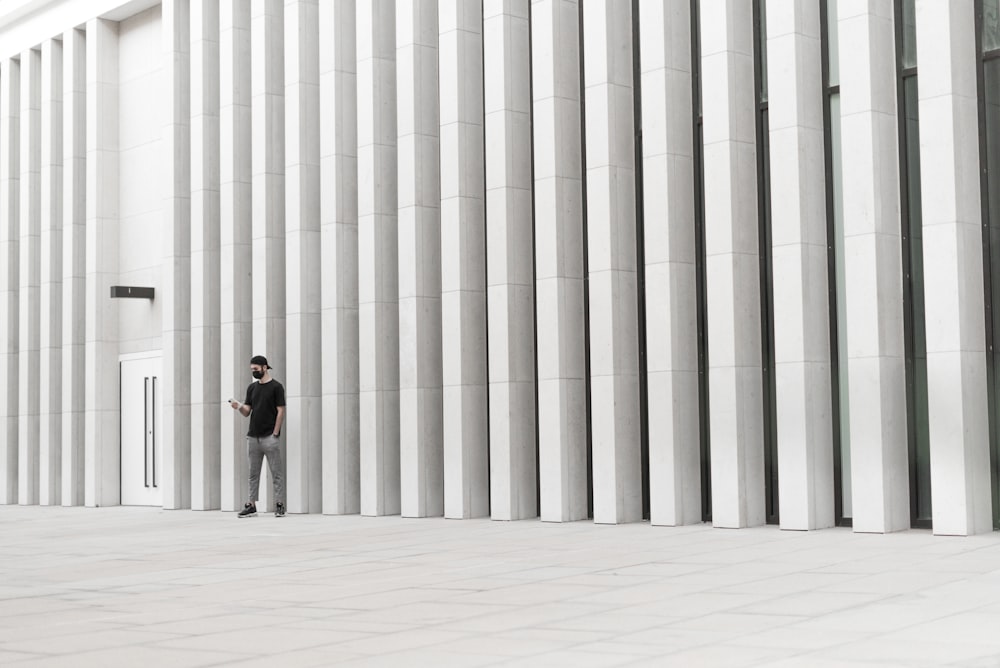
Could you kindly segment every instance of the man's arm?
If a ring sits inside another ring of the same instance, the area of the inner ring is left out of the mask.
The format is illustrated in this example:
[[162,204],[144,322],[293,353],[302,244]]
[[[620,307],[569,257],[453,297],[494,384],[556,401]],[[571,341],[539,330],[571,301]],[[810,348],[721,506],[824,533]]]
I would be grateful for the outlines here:
[[276,436],[280,435],[281,430],[285,416],[286,406],[277,406],[277,416],[273,433]]
[[230,403],[231,407],[241,413],[244,417],[248,417],[251,411],[251,407],[247,404],[242,403],[232,400]]

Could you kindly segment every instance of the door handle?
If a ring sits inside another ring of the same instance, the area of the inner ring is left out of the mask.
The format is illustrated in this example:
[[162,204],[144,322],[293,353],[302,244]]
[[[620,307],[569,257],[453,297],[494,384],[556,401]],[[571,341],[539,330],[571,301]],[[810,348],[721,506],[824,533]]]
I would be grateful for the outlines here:
[[152,428],[150,434],[150,439],[152,447],[152,482],[154,488],[158,487],[156,464],[156,438],[155,434],[156,418],[156,394],[157,376],[152,376],[152,400],[151,404]]
[[150,488],[149,451],[150,428],[149,421],[149,402],[150,378],[145,376],[144,381],[144,473],[144,484],[146,488]]

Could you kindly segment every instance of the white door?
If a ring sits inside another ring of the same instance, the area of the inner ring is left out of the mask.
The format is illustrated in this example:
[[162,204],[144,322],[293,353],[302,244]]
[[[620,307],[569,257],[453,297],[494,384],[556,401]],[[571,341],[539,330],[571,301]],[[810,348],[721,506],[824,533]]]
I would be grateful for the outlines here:
[[162,444],[160,440],[160,419],[162,404],[162,358],[158,355],[150,357],[121,359],[120,363],[121,401],[121,505],[162,506]]

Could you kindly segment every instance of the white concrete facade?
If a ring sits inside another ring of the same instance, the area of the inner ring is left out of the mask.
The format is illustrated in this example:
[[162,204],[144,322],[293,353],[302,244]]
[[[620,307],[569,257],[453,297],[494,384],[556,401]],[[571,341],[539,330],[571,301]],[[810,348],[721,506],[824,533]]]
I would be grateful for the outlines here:
[[18,500],[22,505],[39,503],[40,465],[40,342],[41,180],[41,54],[39,49],[27,49],[21,53],[20,124],[19,270],[18,351],[19,362],[18,371]]
[[933,532],[963,535],[991,530],[993,513],[989,502],[990,474],[986,367],[981,361],[986,349],[983,303],[983,265],[979,174],[975,64],[975,25],[972,2],[946,3],[916,2],[917,57],[920,64],[919,107],[920,121],[936,131],[921,134],[921,176],[924,192],[934,194],[923,199],[923,224],[930,436],[932,469]]
[[115,505],[120,502],[120,412],[117,364],[119,351],[119,308],[116,302],[108,299],[111,287],[119,279],[119,194],[120,190],[119,149],[119,24],[101,17],[87,21],[86,32],[86,137],[86,227],[85,376],[90,396],[85,402],[84,500],[90,506]]
[[71,28],[63,33],[63,97],[63,213],[62,236],[63,250],[62,273],[63,299],[62,414],[61,451],[62,456],[60,501],[64,505],[81,505],[83,501],[83,475],[84,411],[85,405],[84,360],[86,264],[85,245],[86,215],[86,77],[84,32]]
[[163,175],[162,231],[163,249],[162,341],[164,377],[162,381],[164,406],[162,439],[163,449],[164,508],[174,509],[191,507],[191,382],[192,287],[191,126],[190,0],[166,0],[161,6],[162,73],[161,84],[165,98],[161,139],[162,155],[167,157]]
[[[634,5],[589,0],[403,1],[209,0],[51,0],[0,18],[0,378],[0,503],[103,506],[121,502],[119,363],[122,355],[163,354],[163,507],[233,511],[246,501],[245,423],[223,401],[244,396],[250,355],[265,354],[288,395],[285,450],[290,513],[473,517],[683,525],[710,519],[718,527],[745,527],[765,523],[767,435],[762,323],[774,323],[776,504],[782,529],[815,530],[836,524],[834,362],[831,349],[829,179],[824,167],[831,135],[824,119],[821,4],[766,1],[766,30],[755,34],[751,2],[643,0]],[[933,532],[964,535],[993,529],[983,249],[973,2],[916,1],[923,193],[923,224]],[[850,408],[850,487],[854,531],[888,533],[911,525],[894,3],[838,2],[840,122],[847,359],[839,359]],[[759,137],[754,41],[766,33],[769,133]],[[153,287],[153,300],[110,299],[113,285]],[[771,188],[763,194],[757,146],[767,140]],[[759,218],[758,197],[770,197],[769,220]],[[761,248],[761,224],[769,225],[771,245]]]
[[360,509],[359,325],[358,296],[358,148],[356,50],[356,12],[352,3],[320,3],[318,21],[323,39],[319,41],[320,108],[332,115],[333,122],[320,123],[320,199],[322,263],[321,268],[322,481],[323,512],[331,514],[357,513]]
[[385,515],[400,513],[400,384],[398,229],[395,2],[391,0],[377,0],[356,5],[357,120],[359,365],[361,513],[365,515]]
[[[4,339],[0,354],[0,369],[6,378],[18,378],[18,352],[19,252],[19,115],[20,63],[12,58],[4,58],[0,64],[0,143],[5,147],[0,164],[0,186],[3,190],[0,213],[0,258],[5,266],[0,271],[2,283],[0,307]],[[3,486],[1,498],[6,504],[17,503],[19,473],[18,468],[18,398],[12,391],[3,400],[3,442],[0,446],[5,470],[0,482]]]
[[827,227],[822,93],[815,83],[822,78],[820,8],[817,3],[795,3],[784,12],[771,1],[767,15],[767,35],[772,249],[774,305],[774,332],[779,494],[781,528],[805,530],[833,526],[835,522],[831,405],[830,322],[828,302]]
[[441,516],[444,511],[442,369],[442,292],[440,188],[438,62],[439,22],[437,0],[415,0],[396,4],[396,77],[397,87],[399,307],[400,451],[401,514],[406,517]]
[[290,47],[285,54],[285,91],[286,185],[285,208],[286,240],[286,320],[289,345],[287,350],[286,399],[288,403],[287,474],[287,507],[290,512],[320,512],[322,508],[322,472],[321,369],[316,363],[321,357],[321,300],[317,278],[320,274],[321,258],[320,144],[317,140],[320,132],[319,51],[319,10],[316,0],[286,0],[285,5],[285,41]]
[[61,500],[62,434],[62,293],[62,205],[63,199],[62,166],[63,159],[62,82],[62,41],[52,39],[42,44],[41,55],[45,65],[42,72],[41,117],[41,183],[40,278],[41,284],[40,307],[40,330],[41,352],[38,376],[49,379],[44,397],[40,397],[39,472],[39,500],[42,505],[59,505]]
[[579,3],[567,0],[537,0],[532,3],[532,53],[534,145],[535,164],[534,183],[536,219],[544,222],[536,226],[535,245],[538,359],[538,390],[540,514],[544,521],[570,521],[587,518],[587,453],[586,354],[583,337],[579,335],[585,326],[584,275],[582,116],[581,100]]
[[[252,288],[251,307],[254,354],[263,354],[271,367],[287,372],[287,287],[286,190],[286,108],[284,34],[284,0],[250,0],[250,70],[251,182]],[[270,470],[266,466],[261,475],[261,500],[264,508],[273,505]],[[290,452],[286,449],[286,478]],[[286,401],[290,395],[286,388]]]
[[683,525],[702,521],[699,420],[695,218],[694,129],[692,122],[692,48],[690,3],[664,1],[641,4],[640,34],[642,77],[643,159],[645,239],[646,339],[657,343],[647,347],[648,403],[659,408],[649,413],[649,476],[656,484],[650,484],[650,522],[659,525]]
[[765,523],[765,484],[760,283],[757,192],[759,181],[756,164],[753,32],[751,2],[702,3],[701,40],[704,169],[706,284],[708,315],[708,339],[713,523],[733,529]]
[[591,417],[593,449],[594,521],[601,523],[635,522],[642,517],[640,450],[636,217],[632,27],[632,13],[622,5],[597,2],[584,2],[584,69],[586,114],[588,241],[588,280],[590,284]]
[[[191,286],[210,284],[221,285],[220,258],[220,64],[219,2],[192,2],[190,10],[190,48],[191,244]],[[221,290],[206,291],[191,289],[191,508],[202,510],[219,509],[221,505],[221,451],[219,435],[222,428],[219,404],[222,397],[221,350]]]
[[839,3],[838,25],[841,44],[853,44],[856,48],[840,49],[842,146],[852,148],[843,152],[845,262],[846,274],[848,369],[850,400],[851,483],[854,512],[853,525],[856,531],[884,532],[903,529],[910,525],[904,363],[903,288],[898,154],[893,6],[890,2],[850,3]]
[[[252,354],[252,283],[248,280],[252,264],[251,233],[252,209],[250,61],[250,4],[240,0],[220,2],[219,21],[220,131],[220,342],[227,342],[220,356],[220,386],[226,396],[242,401],[248,362]],[[220,427],[220,505],[223,510],[240,509],[246,500],[248,467],[245,447],[240,436],[245,433],[245,422],[227,406],[223,406]]]
[[483,517],[489,515],[489,491],[486,291],[483,39],[482,4],[451,0],[439,3],[439,45],[441,229],[441,286],[443,377],[444,516],[451,518]]
[[527,0],[490,0],[483,5],[484,78],[484,121],[485,145],[490,148],[485,157],[486,211],[486,240],[489,406],[490,504],[493,519],[511,520],[537,516],[538,495],[537,490],[536,365],[534,323],[534,285],[530,107],[529,6]]

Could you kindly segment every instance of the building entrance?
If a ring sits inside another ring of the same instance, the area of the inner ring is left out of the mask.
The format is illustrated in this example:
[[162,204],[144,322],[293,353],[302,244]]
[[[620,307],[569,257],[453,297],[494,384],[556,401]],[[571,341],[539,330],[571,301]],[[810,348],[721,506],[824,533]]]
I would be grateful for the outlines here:
[[139,357],[129,357],[120,359],[120,379],[121,397],[120,414],[121,472],[121,505],[162,506],[162,445],[160,437],[162,358],[159,352]]

